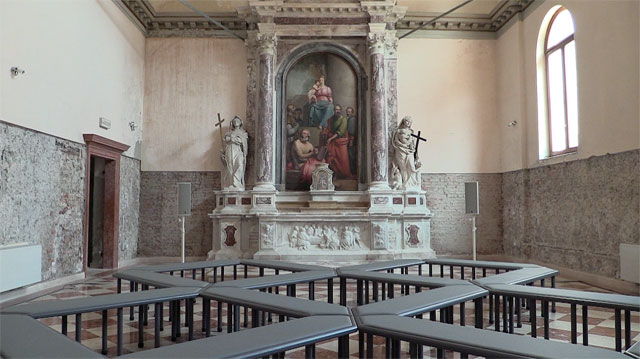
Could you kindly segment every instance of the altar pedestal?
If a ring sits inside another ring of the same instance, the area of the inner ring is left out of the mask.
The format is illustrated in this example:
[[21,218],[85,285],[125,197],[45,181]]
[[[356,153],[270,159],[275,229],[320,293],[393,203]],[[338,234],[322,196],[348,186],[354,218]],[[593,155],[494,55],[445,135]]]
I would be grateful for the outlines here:
[[426,206],[424,192],[388,191],[388,211],[382,213],[370,210],[369,194],[361,192],[331,192],[332,201],[313,201],[310,192],[286,192],[276,194],[276,211],[255,211],[255,203],[250,203],[251,195],[249,191],[232,193],[220,191],[215,193],[219,199],[215,210],[209,215],[214,225],[212,250],[209,254],[209,259],[239,258],[298,260],[332,260],[341,261],[364,260],[382,260],[406,258],[431,258],[436,256],[430,245],[430,222],[432,215]]

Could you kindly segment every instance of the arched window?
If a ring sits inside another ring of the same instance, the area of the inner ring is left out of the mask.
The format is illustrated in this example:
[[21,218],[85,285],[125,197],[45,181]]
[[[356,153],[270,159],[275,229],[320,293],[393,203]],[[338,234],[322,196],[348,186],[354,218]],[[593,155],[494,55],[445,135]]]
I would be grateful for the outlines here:
[[566,8],[559,6],[554,8],[547,14],[540,33],[538,46],[538,70],[539,98],[539,125],[541,141],[540,158],[576,151],[578,146],[577,78],[576,73],[576,52],[574,36],[574,25],[572,15]]

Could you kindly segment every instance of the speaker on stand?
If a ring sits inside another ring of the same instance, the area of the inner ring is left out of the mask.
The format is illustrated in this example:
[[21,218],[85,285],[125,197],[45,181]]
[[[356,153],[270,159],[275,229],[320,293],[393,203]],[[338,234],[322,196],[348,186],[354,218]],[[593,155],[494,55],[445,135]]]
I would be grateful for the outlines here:
[[180,217],[182,226],[181,258],[183,264],[185,261],[185,238],[186,234],[185,230],[186,216],[190,216],[191,212],[191,183],[187,182],[178,182],[177,186],[178,194],[178,216]]
[[476,217],[479,213],[479,197],[478,182],[477,181],[473,182],[465,182],[465,214],[472,214],[472,235],[473,257],[474,262],[477,256],[477,248],[476,229],[477,231],[476,222]]

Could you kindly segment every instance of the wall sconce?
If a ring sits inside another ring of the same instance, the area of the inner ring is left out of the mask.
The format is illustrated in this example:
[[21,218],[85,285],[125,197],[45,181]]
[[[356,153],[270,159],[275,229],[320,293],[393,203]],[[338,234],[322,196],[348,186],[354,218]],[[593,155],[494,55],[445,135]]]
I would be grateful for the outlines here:
[[515,120],[507,124],[508,127],[512,127],[516,126],[518,122]]
[[11,67],[10,71],[12,79],[13,78],[14,78],[21,74],[24,74],[25,72],[26,71],[17,67]]
[[135,130],[137,127],[136,123],[132,121],[130,122],[129,123],[129,124],[131,131],[135,131]]

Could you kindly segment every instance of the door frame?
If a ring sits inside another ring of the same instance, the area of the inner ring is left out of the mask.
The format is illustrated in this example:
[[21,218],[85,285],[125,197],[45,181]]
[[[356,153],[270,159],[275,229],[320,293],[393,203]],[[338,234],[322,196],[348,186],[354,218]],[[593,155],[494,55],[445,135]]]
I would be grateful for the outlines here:
[[123,152],[127,150],[130,146],[95,134],[82,134],[87,147],[87,156],[85,182],[85,203],[84,226],[83,271],[86,272],[88,265],[88,252],[89,230],[90,192],[91,160],[92,156],[106,159],[105,166],[104,216],[103,220],[104,226],[103,249],[103,268],[118,269],[119,241],[119,205],[120,183],[120,158]]

